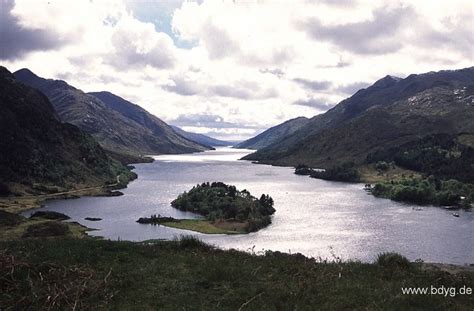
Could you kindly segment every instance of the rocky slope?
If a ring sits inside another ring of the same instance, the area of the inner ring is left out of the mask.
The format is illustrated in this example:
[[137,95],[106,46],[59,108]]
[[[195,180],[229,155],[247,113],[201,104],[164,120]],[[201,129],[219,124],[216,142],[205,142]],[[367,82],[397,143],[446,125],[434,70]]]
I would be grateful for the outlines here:
[[122,153],[146,154],[181,153],[196,152],[208,149],[177,134],[168,125],[158,118],[152,115],[140,107],[108,92],[101,92],[94,95],[85,93],[61,80],[46,79],[39,77],[27,69],[22,69],[14,73],[15,77],[20,81],[43,92],[49,99],[61,120],[75,125],[90,134],[106,149]]

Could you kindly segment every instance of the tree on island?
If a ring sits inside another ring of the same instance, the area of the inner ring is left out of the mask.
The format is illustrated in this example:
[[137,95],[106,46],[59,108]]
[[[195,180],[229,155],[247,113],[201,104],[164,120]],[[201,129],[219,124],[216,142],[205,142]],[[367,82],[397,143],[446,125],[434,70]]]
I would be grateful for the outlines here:
[[274,202],[272,198],[266,194],[262,194],[259,199],[253,196],[246,190],[239,191],[235,186],[226,184],[222,182],[207,182],[194,186],[190,191],[180,194],[177,199],[171,201],[172,206],[180,210],[193,212],[205,216],[207,220],[217,222],[221,221],[246,223],[246,232],[256,231],[268,225],[271,223],[271,215],[276,212],[273,206]]

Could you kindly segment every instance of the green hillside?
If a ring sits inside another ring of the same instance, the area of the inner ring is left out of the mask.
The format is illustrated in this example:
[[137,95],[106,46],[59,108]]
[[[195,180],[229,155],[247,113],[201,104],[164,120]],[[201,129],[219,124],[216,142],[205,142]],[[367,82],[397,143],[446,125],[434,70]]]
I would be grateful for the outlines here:
[[92,137],[73,125],[60,122],[52,106],[45,95],[36,90],[17,81],[13,75],[4,67],[0,67],[0,142],[0,182],[3,195],[9,194],[10,190],[19,185],[23,188],[43,192],[56,192],[74,188],[81,185],[103,185],[107,183],[113,184],[117,182],[117,175],[130,176],[130,172],[125,166],[111,159]]
[[[302,164],[313,167],[326,168],[348,162],[355,162],[358,166],[375,160],[374,154],[378,154],[411,144],[430,135],[447,134],[460,144],[466,146],[474,134],[474,106],[472,102],[474,79],[474,67],[460,70],[434,72],[418,75],[411,75],[403,80],[387,76],[368,88],[359,91],[351,97],[343,101],[327,112],[313,118],[305,125],[293,134],[267,147],[261,149],[245,158],[271,164],[296,166]],[[468,153],[469,149],[464,148]]]

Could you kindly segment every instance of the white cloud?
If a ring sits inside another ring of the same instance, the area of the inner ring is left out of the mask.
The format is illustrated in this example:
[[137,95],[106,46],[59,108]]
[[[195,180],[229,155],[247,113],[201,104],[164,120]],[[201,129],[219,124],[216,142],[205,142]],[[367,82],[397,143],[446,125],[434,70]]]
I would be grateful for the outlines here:
[[148,65],[160,69],[166,69],[174,67],[176,60],[176,54],[174,45],[172,40],[167,34],[156,32],[152,23],[144,23],[137,20],[130,16],[125,16],[119,20],[115,27],[111,39],[113,50],[113,54],[109,56],[112,64],[120,70],[127,70],[131,67],[136,66],[142,67]]
[[[309,117],[324,111],[357,90],[388,74],[400,76],[434,70],[462,68],[473,65],[474,30],[473,3],[462,0],[381,2],[365,0],[352,1],[278,2],[272,1],[238,2],[230,1],[174,2],[88,1],[39,1],[17,0],[11,12],[11,32],[23,34],[13,45],[2,32],[0,39],[8,43],[9,53],[16,51],[15,57],[3,57],[5,65],[12,71],[26,66],[43,77],[66,79],[69,83],[86,91],[108,90],[134,102],[167,121],[176,121],[185,128],[234,139],[250,136],[287,119],[303,115]],[[29,35],[36,32],[38,40]],[[153,12],[161,12],[154,19]]]

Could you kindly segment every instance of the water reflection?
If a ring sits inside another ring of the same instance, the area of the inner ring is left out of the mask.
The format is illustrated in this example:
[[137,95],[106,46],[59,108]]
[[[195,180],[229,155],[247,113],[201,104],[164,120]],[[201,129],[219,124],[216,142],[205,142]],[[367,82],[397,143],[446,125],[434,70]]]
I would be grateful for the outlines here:
[[[453,263],[474,263],[474,217],[472,212],[459,211],[460,218],[452,217],[449,211],[435,207],[426,207],[421,211],[416,211],[411,206],[373,197],[362,191],[363,185],[323,181],[293,174],[292,168],[265,166],[237,160],[251,151],[221,148],[215,151],[186,155],[171,155],[157,156],[155,162],[135,165],[139,178],[122,191],[126,194],[120,197],[88,197],[72,200],[49,201],[43,209],[58,211],[69,215],[73,220],[100,230],[90,232],[91,235],[114,239],[140,241],[150,239],[169,239],[182,234],[194,234],[206,241],[223,248],[252,249],[257,251],[265,249],[302,253],[309,256],[331,258],[331,253],[346,259],[373,260],[377,253],[385,251],[397,251],[414,260],[420,258],[426,261]],[[266,192],[274,198],[276,211],[270,226],[256,233],[236,236],[206,235],[159,226],[142,225],[134,222],[140,217],[158,214],[180,218],[196,218],[195,214],[178,211],[168,204],[179,194],[196,184],[206,181],[221,181],[235,185],[240,189],[246,189],[256,196]],[[86,221],[84,217],[98,217],[104,219],[99,222]]]

